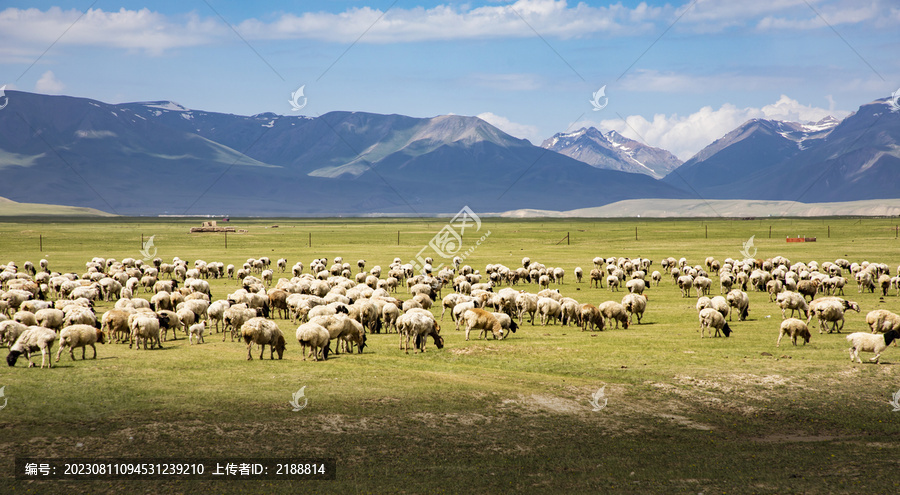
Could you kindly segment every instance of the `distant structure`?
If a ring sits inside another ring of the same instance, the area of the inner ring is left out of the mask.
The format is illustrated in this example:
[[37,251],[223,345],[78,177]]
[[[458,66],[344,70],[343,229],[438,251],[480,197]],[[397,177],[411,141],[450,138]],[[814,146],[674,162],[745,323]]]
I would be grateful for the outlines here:
[[235,227],[219,227],[216,220],[202,222],[201,227],[193,227],[190,229],[190,233],[196,233],[219,232],[235,232]]

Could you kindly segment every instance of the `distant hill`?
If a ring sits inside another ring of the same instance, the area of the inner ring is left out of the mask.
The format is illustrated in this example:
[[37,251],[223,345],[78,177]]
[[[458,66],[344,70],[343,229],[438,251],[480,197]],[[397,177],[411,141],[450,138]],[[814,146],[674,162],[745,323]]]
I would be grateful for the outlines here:
[[192,110],[168,101],[112,104],[81,98],[6,91],[10,104],[0,112],[0,193],[16,201],[42,201],[94,208],[120,214],[212,214],[273,216],[388,213],[423,214],[454,212],[466,204],[476,211],[502,211],[517,208],[571,209],[648,196],[672,198],[687,198],[686,192],[645,175],[600,169],[510,136],[478,118],[452,115],[424,118],[356,112],[331,112],[316,118],[267,114],[241,116]]
[[41,216],[74,216],[92,217],[96,216],[105,217],[113,217],[114,215],[95,209],[47,204],[25,203],[19,203],[0,196],[0,217]]
[[595,128],[590,126],[571,133],[559,133],[544,141],[541,146],[581,161],[598,168],[645,174],[658,179],[662,178],[672,170],[680,166],[682,162],[668,151],[648,146],[620,135],[615,131],[610,131],[605,135]]

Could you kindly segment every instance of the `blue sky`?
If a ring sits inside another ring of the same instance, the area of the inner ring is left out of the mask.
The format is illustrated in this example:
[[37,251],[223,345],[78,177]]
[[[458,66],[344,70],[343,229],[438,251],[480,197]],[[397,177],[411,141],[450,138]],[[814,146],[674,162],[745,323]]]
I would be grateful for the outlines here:
[[[248,115],[266,112],[293,114],[289,96],[302,84],[308,101],[301,114],[316,116],[336,109],[427,117],[444,114],[478,115],[511,134],[539,142],[555,133],[592,125],[668,149],[684,159],[751,117],[815,121],[831,113],[840,117],[877,98],[887,97],[900,86],[900,3],[887,0],[703,0],[679,2],[572,2],[545,0],[442,2],[399,0],[238,2],[220,1],[97,2],[7,2],[0,9],[0,83],[11,89],[87,97],[109,102],[172,100],[190,108]],[[593,93],[605,84],[608,106],[595,112],[590,102]]]

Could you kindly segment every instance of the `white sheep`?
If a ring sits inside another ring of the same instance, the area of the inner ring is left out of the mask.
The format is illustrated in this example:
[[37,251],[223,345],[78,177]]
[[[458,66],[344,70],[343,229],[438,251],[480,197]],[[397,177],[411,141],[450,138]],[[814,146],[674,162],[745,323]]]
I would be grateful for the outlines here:
[[62,328],[65,316],[64,311],[52,308],[39,309],[35,314],[35,319],[37,320],[37,324],[46,328],[50,328],[58,331]]
[[535,315],[538,309],[537,304],[540,298],[535,294],[521,292],[516,299],[516,309],[520,327],[523,323],[523,318],[526,313],[530,314],[531,318],[531,324],[535,325]]
[[[48,364],[48,368],[52,368],[52,347],[58,335],[54,330],[38,326],[30,326],[23,332],[19,336],[15,342],[10,348],[10,351],[7,357],[7,362],[10,367],[15,366],[19,356],[24,353],[29,363],[28,367],[34,367],[35,365],[31,360],[31,353],[40,350],[42,355],[42,362],[41,367],[43,370],[45,363]],[[49,354],[51,359],[47,359]]]
[[7,320],[3,321],[0,321],[0,343],[5,343],[10,347],[27,328],[27,326],[13,320]]
[[797,337],[802,337],[804,340],[804,345],[810,341],[811,336],[807,324],[803,321],[796,318],[787,318],[782,321],[779,334],[776,343],[776,347],[780,347],[780,342],[783,336],[788,335],[791,337],[792,345],[797,346]]
[[883,334],[874,334],[862,332],[857,332],[849,334],[846,338],[851,345],[849,349],[850,357],[851,362],[855,359],[861,364],[860,352],[872,352],[876,355],[869,360],[879,364],[880,355],[892,342],[900,337],[900,331],[892,330]]
[[74,355],[74,348],[82,347],[82,360],[85,360],[86,346],[91,346],[93,350],[93,355],[92,359],[96,359],[96,343],[105,344],[105,339],[102,330],[89,325],[72,325],[62,329],[59,334],[59,346],[56,358],[57,363],[65,347],[68,347],[72,360],[75,360]]
[[444,342],[439,333],[440,327],[436,320],[429,312],[422,310],[413,310],[412,312],[402,315],[398,320],[398,328],[401,338],[401,346],[407,354],[410,339],[415,338],[414,346],[417,352],[425,352],[426,348],[427,337],[431,336],[439,350],[443,348]]
[[900,316],[888,310],[882,309],[870,311],[866,316],[866,322],[871,329],[873,333],[884,333],[892,330],[896,330],[900,331]]
[[[706,330],[709,330],[711,338],[712,337],[718,336],[720,332],[726,337],[730,337],[731,330],[722,314],[712,307],[701,310],[699,314],[701,339],[703,338]],[[715,334],[713,335],[712,330],[715,329]]]
[[[729,306],[735,308],[737,313],[739,314],[739,321],[745,321],[749,314],[749,297],[746,293],[738,289],[734,289],[727,294],[726,297]],[[729,320],[731,319],[731,315],[729,315]]]
[[562,308],[559,302],[549,297],[541,297],[538,301],[537,305],[540,316],[542,326],[545,326],[549,320],[553,320],[558,323],[562,315]]
[[[510,333],[515,333],[518,328],[517,324],[508,314],[500,312],[492,312],[491,314],[495,316],[500,323],[503,330],[504,336],[508,337]],[[482,331],[486,334],[486,329]]]
[[262,360],[266,344],[270,347],[270,359],[274,359],[274,355],[277,351],[280,360],[282,359],[286,344],[283,334],[276,323],[264,317],[253,317],[246,321],[240,328],[240,334],[247,346],[248,352],[248,360],[252,360],[251,349],[254,342],[260,346],[260,355],[259,359]]
[[817,317],[820,324],[820,328],[819,333],[823,333],[826,328],[826,323],[831,323],[831,327],[828,331],[829,334],[836,330],[839,334],[843,328],[845,320],[844,315],[844,309],[841,302],[832,300],[825,300],[819,299],[815,304],[811,306],[810,313],[807,322],[811,321],[813,316]]
[[469,341],[470,332],[474,329],[483,331],[479,334],[484,334],[488,331],[492,332],[495,340],[504,338],[502,326],[495,316],[489,312],[479,308],[468,309],[462,316],[466,329],[466,336],[465,340]]
[[129,327],[131,331],[131,341],[128,348],[134,348],[139,349],[142,341],[146,351],[149,340],[151,350],[155,344],[161,349],[160,336],[160,319],[164,317],[151,313],[139,313],[129,316]]
[[786,310],[791,309],[791,316],[793,317],[795,311],[803,313],[804,318],[809,318],[809,306],[805,298],[802,294],[790,291],[780,292],[776,297],[776,304],[781,308],[783,319],[786,319]]
[[196,336],[199,344],[204,342],[203,334],[205,333],[206,322],[200,322],[189,326],[188,329],[189,344],[192,345],[193,343],[193,338]]
[[327,329],[315,322],[308,322],[299,326],[296,332],[296,337],[301,345],[301,352],[304,362],[307,358],[306,348],[310,347],[309,355],[312,355],[318,362],[321,349],[322,360],[327,360],[329,352],[330,334]]
[[631,293],[624,296],[622,300],[622,304],[629,315],[629,323],[631,315],[635,315],[639,324],[641,323],[641,319],[646,308],[647,304],[647,297],[638,293]]

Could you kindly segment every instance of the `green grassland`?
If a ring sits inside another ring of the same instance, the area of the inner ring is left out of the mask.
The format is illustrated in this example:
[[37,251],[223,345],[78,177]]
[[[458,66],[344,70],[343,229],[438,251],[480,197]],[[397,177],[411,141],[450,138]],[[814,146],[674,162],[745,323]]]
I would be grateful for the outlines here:
[[[447,316],[441,326],[446,348],[405,356],[394,333],[370,335],[364,354],[338,355],[325,362],[302,361],[291,321],[277,319],[289,340],[284,360],[246,361],[247,346],[212,333],[204,344],[190,346],[183,335],[156,350],[134,350],[123,344],[98,345],[98,360],[73,361],[65,355],[52,370],[1,367],[0,378],[8,404],[0,413],[0,470],[6,493],[125,492],[510,493],[897,493],[900,489],[900,416],[888,402],[900,386],[900,350],[888,348],[881,365],[850,363],[844,334],[866,330],[865,313],[882,307],[900,313],[900,297],[858,293],[854,280],[845,289],[846,297],[860,303],[862,313],[849,313],[843,335],[816,333],[808,346],[775,345],[781,314],[765,293],[751,292],[750,320],[732,322],[732,337],[700,340],[694,298],[683,298],[669,276],[657,287],[651,285],[644,321],[629,328],[585,333],[574,327],[525,325],[508,339],[466,341]],[[463,252],[490,231],[465,262],[482,271],[487,262],[519,267],[522,257],[567,270],[560,292],[581,302],[619,301],[624,294],[576,283],[572,271],[577,265],[589,272],[594,256],[649,257],[660,271],[659,260],[670,255],[700,265],[707,256],[740,258],[743,244],[753,235],[757,259],[782,255],[794,261],[868,260],[889,263],[893,274],[900,262],[895,218],[625,220],[540,219],[520,220],[484,218],[480,231],[463,238]],[[0,222],[0,262],[48,259],[54,271],[81,273],[91,257],[139,258],[143,240],[153,237],[158,257],[240,264],[252,257],[287,258],[288,263],[341,256],[354,267],[358,258],[386,267],[395,256],[410,261],[445,224],[446,219],[233,219],[229,224],[245,233],[189,234],[192,219],[118,219]],[[165,481],[18,482],[12,479],[14,456],[65,457],[332,457],[338,464],[336,481]],[[239,287],[236,280],[211,280],[214,299]],[[309,405],[297,413],[290,408],[291,394],[304,386]],[[604,385],[607,407],[595,412],[588,399]],[[785,237],[818,237],[815,243],[785,243]],[[519,287],[537,293],[537,285]]]

